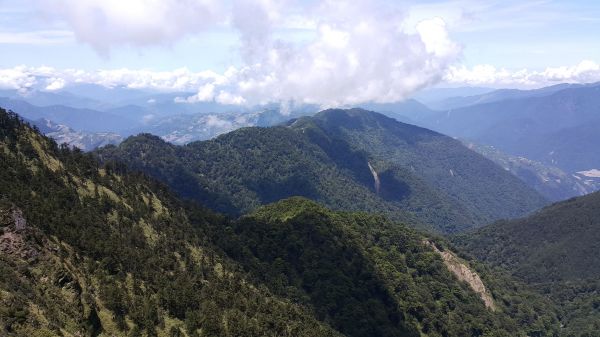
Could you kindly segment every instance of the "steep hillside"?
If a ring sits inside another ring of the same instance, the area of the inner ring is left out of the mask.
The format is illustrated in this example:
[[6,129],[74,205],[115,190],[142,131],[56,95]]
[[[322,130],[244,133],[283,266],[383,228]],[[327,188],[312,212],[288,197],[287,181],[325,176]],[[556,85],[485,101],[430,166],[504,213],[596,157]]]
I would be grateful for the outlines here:
[[579,331],[583,337],[588,330],[594,336],[600,324],[600,312],[598,308],[600,288],[600,260],[597,255],[600,239],[600,192],[554,204],[529,217],[518,220],[499,222],[470,233],[457,236],[453,240],[457,246],[488,264],[508,270],[517,277],[535,286],[542,293],[548,295],[565,310],[565,323],[572,331]]
[[25,125],[14,115],[0,111],[0,317],[0,334],[4,336],[360,336],[517,336],[552,334],[559,330],[556,310],[548,302],[501,274],[496,274],[468,260],[455,260],[472,275],[480,275],[494,306],[488,306],[473,283],[465,283],[444,261],[443,252],[453,255],[439,239],[432,239],[378,216],[332,212],[308,200],[293,198],[263,208],[236,221],[229,220],[191,204],[185,205],[171,196],[164,187],[117,164],[99,165],[92,156],[62,148]]
[[597,278],[600,274],[600,261],[595,254],[589,254],[597,249],[600,237],[600,194],[597,192],[589,195],[554,204],[527,218],[510,221],[502,221],[485,227],[465,236],[459,236],[460,241],[467,250],[483,260],[507,267],[524,278],[535,281],[568,280],[587,278]]
[[452,200],[461,205],[471,214],[477,217],[476,221],[486,222],[493,219],[518,217],[545,205],[545,200],[541,196],[516,178],[489,160],[467,148],[458,141],[451,138],[429,130],[398,122],[379,114],[358,109],[352,110],[329,110],[321,112],[311,119],[294,123],[293,127],[309,133],[311,129],[310,124],[315,124],[320,130],[315,133],[324,133],[333,139],[339,139],[348,143],[354,150],[369,153],[375,161],[392,163],[413,172],[437,190],[441,191]]
[[213,336],[222,335],[289,336],[338,335],[327,324],[317,321],[308,310],[272,294],[261,285],[249,283],[238,266],[207,241],[202,229],[209,223],[214,227],[225,220],[197,208],[193,225],[178,201],[170,197],[163,187],[115,166],[100,167],[92,157],[57,146],[22,123],[14,116],[0,110],[0,251],[0,336]]
[[[270,286],[275,294],[285,294],[297,301],[310,303],[315,309],[317,317],[323,317],[342,332],[349,328],[359,336],[490,336],[551,335],[558,331],[552,305],[544,299],[502,275],[457,257],[438,239],[433,242],[410,229],[381,217],[360,213],[335,213],[303,198],[291,198],[261,208],[256,212],[242,218],[229,229],[230,235],[219,234],[221,245],[233,257],[242,262],[249,272]],[[402,321],[403,331],[389,328]],[[454,256],[449,262],[447,256]]]

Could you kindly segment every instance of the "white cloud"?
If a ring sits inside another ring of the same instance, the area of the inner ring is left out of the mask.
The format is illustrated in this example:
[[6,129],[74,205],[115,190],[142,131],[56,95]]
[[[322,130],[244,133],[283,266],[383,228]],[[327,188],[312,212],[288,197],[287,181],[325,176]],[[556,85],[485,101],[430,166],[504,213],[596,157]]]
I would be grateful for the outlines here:
[[[325,57],[308,60],[301,59],[289,64],[269,63],[266,69],[259,65],[237,69],[232,67],[221,75],[210,71],[194,72],[184,68],[171,71],[159,71],[123,69],[88,71],[72,69],[57,69],[49,67],[28,67],[22,66],[0,69],[0,89],[14,89],[24,93],[34,88],[52,91],[68,89],[69,85],[80,83],[90,83],[104,86],[159,90],[169,92],[196,91],[195,95],[175,99],[181,103],[212,102],[233,105],[279,102],[284,110],[290,105],[302,103],[312,103],[327,106],[338,106],[356,104],[369,101],[390,102],[400,100],[428,83],[436,83],[436,76],[442,77],[442,83],[452,85],[507,87],[539,87],[560,83],[585,83],[600,82],[600,63],[587,60],[571,66],[551,67],[541,70],[512,70],[486,65],[478,65],[471,67],[450,65],[446,68],[433,64],[437,58],[428,59],[423,73],[417,70],[405,71],[403,67],[413,63],[403,64],[401,59],[397,65],[379,64],[378,59],[371,63],[363,63],[364,56],[350,53],[344,56],[337,54],[333,61]],[[347,47],[335,45],[328,48],[348,51]],[[289,66],[290,72],[274,68],[274,64],[278,64],[283,69]],[[397,74],[384,74],[385,71],[395,71],[398,66]]]
[[21,91],[26,91],[36,83],[36,79],[35,75],[28,72],[26,68],[21,66],[22,67],[17,67],[4,69],[0,69],[0,89],[15,89]]
[[[246,104],[276,102],[312,103],[327,106],[353,104],[367,101],[390,102],[401,100],[417,90],[439,81],[447,69],[459,56],[462,49],[449,38],[444,20],[437,18],[421,21],[417,27],[404,27],[405,14],[397,9],[397,5],[389,2],[360,0],[351,2],[332,0],[305,3],[293,0],[235,0],[228,2],[213,0],[50,0],[39,3],[48,17],[66,23],[79,41],[90,45],[106,56],[111,48],[124,45],[138,47],[173,43],[181,38],[221,24],[236,30],[240,39],[239,55],[243,61],[222,75],[209,72],[203,74],[193,73],[185,69],[168,72],[120,69],[91,72],[68,70],[59,72],[66,83],[79,82],[95,83],[107,86],[124,85],[133,88],[149,87],[172,90],[194,90],[196,95],[178,98],[178,102],[216,101],[231,104]],[[277,33],[282,29],[306,29],[313,33],[302,41]],[[47,89],[58,87],[58,83]]]
[[246,99],[238,95],[235,95],[225,91],[220,91],[219,95],[217,95],[215,99],[217,103],[228,105],[242,105],[246,103]]
[[121,45],[144,46],[160,44],[170,44],[174,41],[187,35],[199,32],[213,24],[220,18],[221,2],[216,0],[48,0],[38,2],[42,10],[50,17],[66,21],[74,32],[77,39],[92,46],[100,53],[107,55],[111,47]]
[[[244,59],[247,63],[229,75],[226,89],[216,88],[243,98],[250,103],[285,102],[289,101],[334,106],[353,104],[369,101],[382,102],[392,102],[402,100],[417,90],[439,81],[447,68],[460,55],[460,47],[450,40],[443,21],[439,18],[421,22],[419,31],[408,33],[402,29],[403,14],[379,2],[358,1],[351,4],[335,1],[326,1],[312,9],[317,19],[315,37],[307,43],[300,44],[274,39],[271,31],[273,6],[268,2],[252,2],[252,6],[242,12],[246,14],[251,10],[253,15],[234,16],[233,23],[240,32]],[[250,6],[247,1],[243,1],[244,6]]]
[[63,78],[59,78],[53,77],[55,78],[49,78],[47,81],[48,84],[47,85],[45,88],[45,90],[49,91],[53,91],[62,89],[65,86],[66,82]]
[[560,83],[590,83],[600,81],[600,64],[589,60],[585,60],[573,66],[549,67],[540,71],[524,69],[512,71],[501,68],[499,69],[491,65],[479,65],[469,68],[462,66],[451,66],[443,81],[451,84],[468,85],[485,85],[501,87],[503,86],[514,87],[538,87]]

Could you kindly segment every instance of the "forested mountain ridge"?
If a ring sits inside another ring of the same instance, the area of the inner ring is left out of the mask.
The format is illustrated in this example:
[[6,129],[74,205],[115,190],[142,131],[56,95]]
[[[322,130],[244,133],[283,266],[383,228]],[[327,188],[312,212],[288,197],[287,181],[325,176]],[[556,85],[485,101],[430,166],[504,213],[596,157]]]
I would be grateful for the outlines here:
[[[516,178],[491,161],[465,147],[462,143],[449,137],[430,130],[399,122],[377,113],[358,109],[349,110],[327,110],[319,113],[311,119],[317,126],[332,138],[345,140],[354,150],[367,152],[375,159],[381,162],[388,162],[414,172],[436,190],[441,191],[455,202],[463,206],[467,213],[472,214],[477,222],[484,223],[496,219],[518,217],[537,209],[546,203],[543,197]],[[297,127],[302,128],[301,123],[294,123]]]
[[[184,146],[174,146],[150,135],[131,137],[118,146],[108,146],[97,151],[101,159],[122,161],[167,183],[183,197],[195,199],[216,210],[237,215],[254,209],[260,205],[297,195],[316,200],[334,209],[371,211],[385,214],[395,219],[415,224],[419,222],[441,232],[453,232],[476,226],[494,219],[524,215],[545,204],[544,199],[517,179],[488,160],[466,148],[457,141],[431,131],[395,121],[380,114],[356,109],[325,111],[314,116],[290,121],[287,126],[264,128],[243,128],[204,142],[194,142]],[[326,117],[336,118],[340,114],[357,125],[347,134],[326,124]],[[488,173],[478,173],[476,169],[486,169]]]
[[564,323],[569,330],[578,332],[577,336],[594,336],[600,326],[600,313],[598,309],[600,286],[598,279],[600,275],[600,262],[597,257],[600,239],[600,193],[596,192],[585,196],[575,198],[549,206],[526,218],[509,221],[501,221],[469,233],[462,234],[453,238],[453,242],[459,247],[487,264],[510,271],[515,276],[536,287],[540,292],[549,296],[565,310]]
[[12,114],[0,110],[0,223],[2,231],[0,235],[0,333],[9,336],[372,336],[523,336],[542,331],[547,334],[558,329],[557,311],[546,301],[510,279],[466,260],[465,264],[480,273],[497,305],[495,310],[486,309],[484,302],[467,284],[458,281],[427,242],[434,242],[441,249],[447,249],[442,240],[424,236],[403,225],[363,213],[335,213],[305,199],[293,198],[262,208],[237,220],[230,220],[192,204],[184,204],[172,197],[165,187],[116,163],[99,164],[92,155],[58,146],[29,127]]

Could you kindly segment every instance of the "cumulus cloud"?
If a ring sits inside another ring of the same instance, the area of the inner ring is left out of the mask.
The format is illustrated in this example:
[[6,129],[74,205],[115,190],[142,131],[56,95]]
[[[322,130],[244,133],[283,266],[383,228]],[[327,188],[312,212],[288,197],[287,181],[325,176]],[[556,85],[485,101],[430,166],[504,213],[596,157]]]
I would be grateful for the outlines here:
[[553,67],[549,67],[543,70],[530,70],[526,69],[516,70],[509,70],[502,68],[497,68],[491,65],[477,65],[470,68],[463,66],[451,66],[444,78],[444,81],[451,84],[470,85],[506,86],[513,87],[540,87],[546,85],[561,83],[590,83],[600,81],[600,64],[589,60],[584,60],[578,64],[570,66]]
[[226,80],[211,87],[202,87],[197,94],[188,100],[223,100],[235,97],[234,102],[243,103],[293,102],[334,106],[354,104],[370,101],[379,102],[394,102],[404,99],[417,90],[439,81],[447,68],[459,56],[461,48],[450,40],[443,20],[439,18],[422,21],[415,32],[407,32],[402,25],[404,17],[402,13],[378,3],[359,1],[350,4],[337,1],[326,1],[311,9],[316,19],[314,38],[306,43],[300,44],[273,38],[271,26],[281,14],[273,14],[278,8],[269,1],[254,1],[240,0],[238,4],[239,11],[234,11],[233,24],[240,33],[244,66],[232,69],[225,76]]
[[15,89],[21,91],[26,91],[36,83],[36,79],[35,75],[29,72],[26,67],[20,66],[22,67],[17,67],[5,69],[0,69],[0,89]]
[[[153,87],[194,88],[195,96],[177,98],[179,102],[213,101],[230,104],[247,104],[290,101],[328,106],[352,104],[369,101],[390,102],[401,100],[417,90],[439,81],[448,67],[459,56],[461,48],[450,39],[444,21],[439,18],[420,21],[416,27],[405,27],[405,14],[392,2],[359,0],[350,2],[333,0],[306,3],[294,0],[235,0],[228,2],[213,0],[50,0],[39,3],[49,17],[64,21],[73,31],[76,39],[93,47],[102,54],[107,55],[112,47],[125,45],[138,47],[172,43],[189,34],[195,34],[221,23],[238,33],[240,45],[237,51],[242,61],[221,75],[199,76],[182,73],[155,73],[125,69],[82,73],[64,72],[67,81],[86,81],[109,86],[125,82],[130,87]],[[305,41],[283,38],[277,33],[284,29],[302,29],[310,31],[312,38]],[[47,86],[48,90],[59,88],[60,82],[54,81]]]
[[65,85],[66,83],[65,79],[61,78],[53,77],[54,78],[50,78],[46,81],[47,83],[47,87],[46,85],[45,90],[49,91],[53,91],[62,89]]
[[66,0],[46,0],[39,2],[42,10],[50,17],[66,21],[79,41],[90,45],[103,55],[107,55],[111,47],[121,45],[144,46],[160,44],[169,44],[186,35],[196,33],[208,27],[221,19],[221,10],[222,2],[217,0]]

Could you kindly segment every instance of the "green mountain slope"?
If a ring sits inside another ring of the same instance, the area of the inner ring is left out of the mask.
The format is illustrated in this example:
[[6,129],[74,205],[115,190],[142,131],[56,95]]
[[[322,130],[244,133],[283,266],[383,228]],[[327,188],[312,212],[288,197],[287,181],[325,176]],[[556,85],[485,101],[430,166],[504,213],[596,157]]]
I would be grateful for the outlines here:
[[[294,121],[288,127],[254,128],[243,128],[208,141],[191,143],[185,146],[174,146],[150,135],[131,137],[117,147],[106,147],[97,152],[104,161],[122,161],[167,183],[183,197],[197,200],[209,207],[222,212],[237,215],[250,211],[261,205],[292,196],[303,196],[320,202],[334,209],[371,211],[385,214],[397,220],[428,224],[430,228],[445,232],[452,232],[469,228],[493,219],[523,215],[543,205],[544,199],[508,173],[451,139],[433,132],[398,122],[379,114],[357,110],[332,110]],[[359,125],[348,135],[326,124],[326,115],[334,119],[339,114],[345,115]],[[358,115],[364,115],[367,120],[361,120]],[[478,170],[488,170],[483,175]]]
[[548,295],[565,309],[565,325],[582,336],[596,334],[600,325],[600,313],[598,305],[600,301],[600,281],[600,260],[597,255],[600,239],[600,193],[596,192],[589,195],[572,199],[552,205],[529,217],[518,220],[499,222],[470,233],[455,237],[454,242],[463,249],[488,264],[508,270],[515,276],[535,286],[541,292]]
[[[436,190],[443,192],[450,200],[461,205],[479,223],[501,218],[512,218],[526,214],[544,205],[545,201],[543,197],[497,165],[480,155],[468,149],[458,141],[432,131],[399,122],[377,113],[356,109],[350,110],[327,110],[316,115],[310,120],[332,138],[345,140],[355,150],[368,152],[376,161],[389,162],[414,172]],[[305,128],[299,121],[295,126],[301,129]]]
[[289,336],[338,335],[327,324],[317,321],[308,310],[272,294],[265,288],[248,282],[238,266],[208,242],[201,229],[209,223],[216,225],[224,220],[205,211],[196,210],[193,225],[178,201],[170,197],[164,188],[137,175],[132,175],[115,166],[100,167],[93,157],[62,148],[23,124],[14,116],[0,110],[0,221],[2,226],[0,241],[0,336],[215,336],[220,335]]
[[[450,252],[442,240],[429,238],[402,225],[362,213],[335,213],[303,198],[292,198],[260,209],[234,222],[191,204],[184,204],[171,196],[165,187],[114,163],[101,165],[90,155],[60,147],[21,122],[13,115],[0,111],[0,334],[4,336],[418,336],[507,336],[550,335],[559,328],[555,309],[546,301],[504,275],[495,273]],[[486,308],[482,293],[493,301]],[[458,280],[468,274],[467,283]]]
[[[314,308],[317,317],[326,321],[343,333],[361,336],[515,336],[540,332],[544,335],[557,331],[557,319],[550,303],[502,274],[494,273],[481,266],[459,258],[448,250],[442,240],[435,239],[435,243],[405,226],[391,222],[382,217],[359,213],[338,213],[330,211],[309,200],[295,197],[262,207],[233,224],[226,232],[217,234],[217,242],[231,256],[242,263],[248,272],[264,283],[275,293],[309,305]],[[493,302],[487,308],[482,299],[484,295],[473,291],[473,280],[457,283],[456,274],[480,275],[486,287],[483,291]],[[455,257],[451,263],[441,258],[445,253]],[[443,251],[436,253],[433,244]]]

